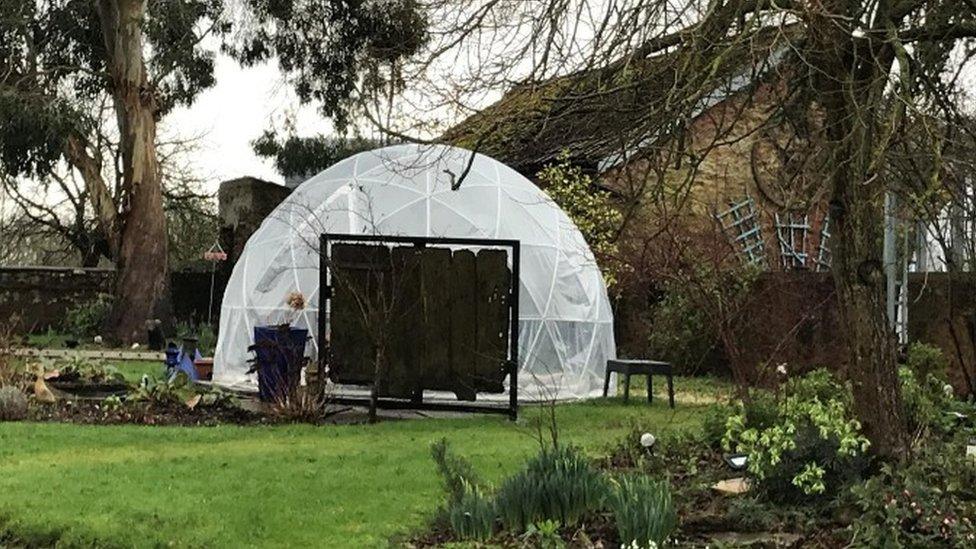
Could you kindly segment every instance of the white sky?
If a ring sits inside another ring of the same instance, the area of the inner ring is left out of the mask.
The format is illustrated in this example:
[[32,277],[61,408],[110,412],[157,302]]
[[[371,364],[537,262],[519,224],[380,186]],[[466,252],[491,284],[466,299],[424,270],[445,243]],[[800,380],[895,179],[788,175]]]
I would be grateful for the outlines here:
[[219,182],[243,176],[252,176],[280,183],[284,180],[275,170],[271,161],[256,157],[250,143],[272,126],[281,129],[285,119],[290,116],[295,123],[298,135],[305,136],[321,133],[332,133],[331,125],[317,113],[313,107],[300,107],[296,98],[285,83],[275,62],[245,69],[228,57],[220,55],[215,66],[216,86],[199,94],[191,108],[181,108],[169,114],[163,121],[160,136],[199,137],[197,148],[187,159],[195,171],[207,181],[207,191],[216,192]]

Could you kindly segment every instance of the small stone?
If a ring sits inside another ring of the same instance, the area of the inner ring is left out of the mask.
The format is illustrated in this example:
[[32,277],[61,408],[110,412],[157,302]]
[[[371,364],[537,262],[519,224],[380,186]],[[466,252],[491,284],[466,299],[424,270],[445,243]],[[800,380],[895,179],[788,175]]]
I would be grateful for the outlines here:
[[728,495],[737,495],[745,493],[749,491],[751,486],[749,480],[743,477],[729,479],[720,481],[712,486],[712,489],[720,493]]

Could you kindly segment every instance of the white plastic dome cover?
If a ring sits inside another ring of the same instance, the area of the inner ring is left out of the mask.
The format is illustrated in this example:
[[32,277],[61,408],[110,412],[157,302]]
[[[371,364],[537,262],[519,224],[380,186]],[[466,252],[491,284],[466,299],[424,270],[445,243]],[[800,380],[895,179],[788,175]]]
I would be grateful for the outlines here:
[[[517,172],[488,157],[448,146],[401,145],[360,153],[333,166],[300,185],[263,223],[248,241],[226,287],[220,314],[219,339],[215,357],[214,382],[224,385],[254,384],[256,380],[246,375],[254,326],[288,322],[316,333],[319,297],[319,234],[336,233],[513,239],[521,241],[519,324],[520,368],[520,400],[583,398],[600,394],[607,359],[615,357],[612,315],[605,285],[592,253],[574,223],[543,191]],[[297,314],[285,303],[291,292],[303,293],[307,307]],[[306,353],[315,360],[319,348],[314,337]],[[464,174],[458,190],[452,190],[452,184]]]

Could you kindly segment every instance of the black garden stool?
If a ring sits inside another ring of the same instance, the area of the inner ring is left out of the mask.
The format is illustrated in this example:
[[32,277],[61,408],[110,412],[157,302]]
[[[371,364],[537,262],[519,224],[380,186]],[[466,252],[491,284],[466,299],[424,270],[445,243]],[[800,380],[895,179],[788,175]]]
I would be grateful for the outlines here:
[[647,375],[647,389],[648,403],[653,401],[653,375],[663,375],[667,377],[669,404],[671,408],[675,408],[672,365],[667,362],[648,360],[622,359],[609,359],[607,363],[603,395],[607,397],[612,373],[618,373],[624,375],[624,402],[629,401],[630,375]]

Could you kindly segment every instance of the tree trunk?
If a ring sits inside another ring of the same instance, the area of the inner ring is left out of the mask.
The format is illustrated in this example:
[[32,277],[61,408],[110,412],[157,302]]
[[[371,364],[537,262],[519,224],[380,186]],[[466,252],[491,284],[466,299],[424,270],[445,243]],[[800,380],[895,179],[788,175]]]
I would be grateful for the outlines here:
[[897,369],[895,337],[888,325],[885,310],[885,280],[880,259],[879,230],[882,221],[876,199],[865,197],[853,198],[842,193],[833,202],[831,222],[834,232],[832,249],[834,260],[832,266],[842,325],[845,331],[849,352],[848,377],[852,384],[855,411],[876,455],[887,458],[899,458],[907,448],[907,430],[904,418]]
[[115,111],[119,127],[123,170],[121,224],[121,242],[118,255],[114,305],[108,328],[114,337],[123,342],[145,340],[145,321],[157,318],[169,324],[171,313],[169,298],[168,245],[162,194],[161,177],[156,154],[156,100],[144,64],[142,25],[146,8],[145,0],[99,0],[98,9],[108,57]]
[[114,260],[118,257],[119,247],[119,222],[117,208],[110,191],[102,176],[102,165],[100,154],[96,151],[94,155],[88,152],[85,140],[78,135],[70,135],[66,141],[66,157],[71,165],[80,172],[84,181],[90,203],[95,214],[97,225],[101,238],[105,240],[110,258]]
[[856,45],[847,31],[826,13],[855,20],[858,14],[848,13],[851,5],[841,0],[833,0],[825,4],[826,11],[810,16],[811,56],[817,100],[823,109],[827,166],[831,187],[830,205],[832,265],[840,316],[848,344],[848,378],[852,384],[855,411],[875,455],[887,459],[902,457],[908,446],[908,431],[904,417],[897,370],[896,340],[886,318],[885,281],[882,256],[883,202],[887,183],[881,168],[887,146],[884,135],[888,126],[896,123],[885,109],[885,91],[895,55],[891,46],[882,42]]

